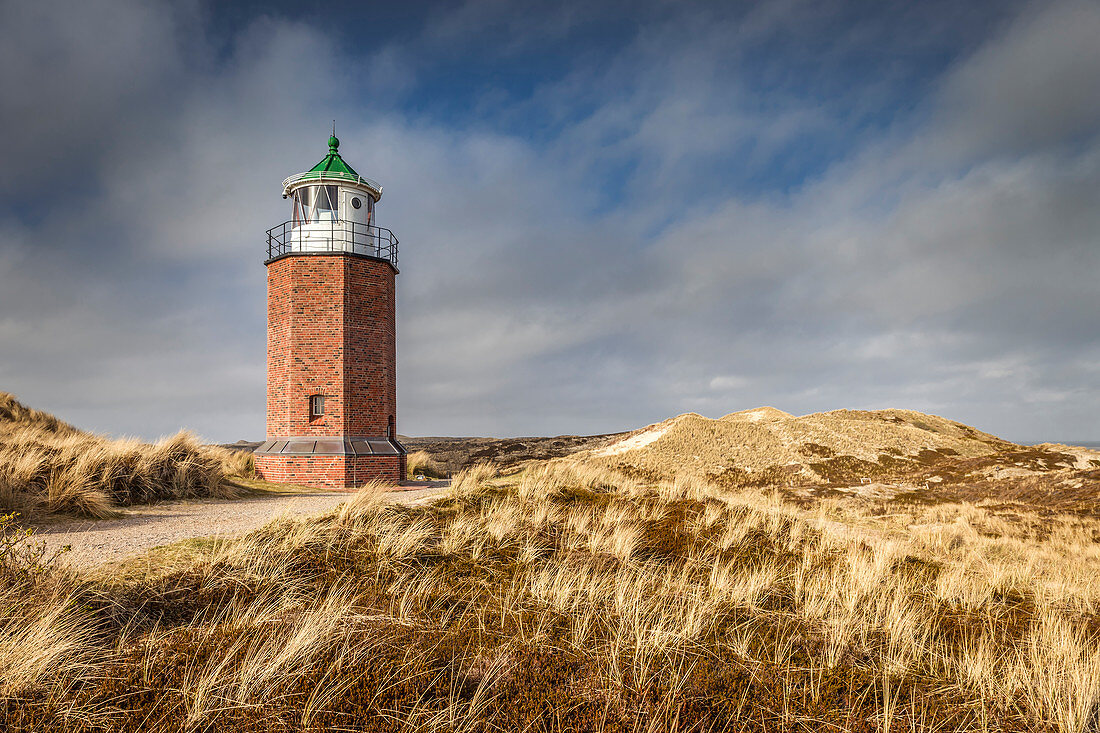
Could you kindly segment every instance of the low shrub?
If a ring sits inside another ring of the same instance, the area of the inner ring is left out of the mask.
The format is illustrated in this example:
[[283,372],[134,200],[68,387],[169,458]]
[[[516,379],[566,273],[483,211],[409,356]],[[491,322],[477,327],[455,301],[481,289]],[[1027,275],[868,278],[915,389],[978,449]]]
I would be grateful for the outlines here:
[[65,546],[52,552],[48,551],[46,543],[34,539],[34,529],[22,527],[17,521],[18,515],[14,513],[0,515],[0,580],[8,589],[36,585],[38,581],[48,573],[59,556],[69,551],[69,547]]

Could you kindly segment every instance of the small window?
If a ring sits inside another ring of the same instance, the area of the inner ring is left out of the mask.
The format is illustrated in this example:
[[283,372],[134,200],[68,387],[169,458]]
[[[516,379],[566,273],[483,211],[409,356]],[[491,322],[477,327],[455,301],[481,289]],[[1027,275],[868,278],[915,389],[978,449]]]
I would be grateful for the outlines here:
[[312,395],[309,399],[309,406],[311,419],[320,417],[324,415],[324,395]]
[[357,197],[353,197],[351,200],[351,204],[354,209],[359,209],[362,207],[362,203],[361,199]]
[[390,415],[388,419],[387,430],[387,437],[391,439],[396,439],[396,432],[395,419],[393,415]]

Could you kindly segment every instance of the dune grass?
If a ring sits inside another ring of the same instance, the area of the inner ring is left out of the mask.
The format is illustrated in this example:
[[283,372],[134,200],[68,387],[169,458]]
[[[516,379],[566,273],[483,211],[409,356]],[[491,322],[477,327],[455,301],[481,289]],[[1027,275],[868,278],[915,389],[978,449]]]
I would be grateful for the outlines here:
[[839,479],[858,481],[860,477],[897,473],[900,468],[919,466],[929,458],[986,456],[1021,447],[965,425],[936,416],[907,410],[852,411],[838,410],[795,417],[771,408],[759,408],[725,416],[715,420],[691,412],[654,425],[591,453],[591,457],[611,465],[624,464],[648,475],[668,478],[685,471],[709,475],[726,483],[757,484],[784,483],[790,481],[821,483]]
[[252,454],[203,445],[194,435],[185,431],[151,444],[132,439],[114,440],[81,431],[48,414],[24,406],[9,394],[0,392],[0,511],[30,515],[44,513],[68,513],[97,518],[112,516],[122,506],[144,503],[161,499],[232,495],[236,490],[224,480],[229,475],[253,475]]
[[801,506],[770,490],[721,490],[697,478],[647,484],[592,464],[554,460],[502,478],[485,464],[462,472],[440,502],[414,507],[387,504],[378,485],[366,487],[324,518],[277,521],[234,542],[196,543],[169,554],[155,571],[133,567],[90,577],[55,570],[9,575],[0,586],[0,727],[7,730],[716,731],[1095,731],[1100,721],[1100,522],[1096,518],[963,503],[905,505],[829,499]]
[[421,450],[407,454],[407,478],[413,480],[420,476],[430,479],[440,479],[446,477],[446,472],[442,466],[426,451]]

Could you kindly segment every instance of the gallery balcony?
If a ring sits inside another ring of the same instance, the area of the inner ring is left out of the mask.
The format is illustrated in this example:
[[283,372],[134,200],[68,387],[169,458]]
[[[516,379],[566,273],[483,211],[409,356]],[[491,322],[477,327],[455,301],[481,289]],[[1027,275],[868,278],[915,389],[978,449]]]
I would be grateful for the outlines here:
[[398,262],[398,240],[389,229],[355,222],[334,219],[327,221],[302,222],[298,221],[288,221],[267,231],[267,261],[293,254],[349,253],[389,262],[396,270]]

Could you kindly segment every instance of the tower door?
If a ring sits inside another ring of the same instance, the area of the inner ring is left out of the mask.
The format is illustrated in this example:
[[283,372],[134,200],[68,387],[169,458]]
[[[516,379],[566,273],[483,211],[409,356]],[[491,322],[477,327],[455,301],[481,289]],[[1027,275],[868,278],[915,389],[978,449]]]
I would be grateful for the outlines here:
[[369,216],[371,209],[371,197],[358,191],[344,189],[342,193],[341,207],[343,212],[342,218],[346,221],[365,226],[370,223]]

